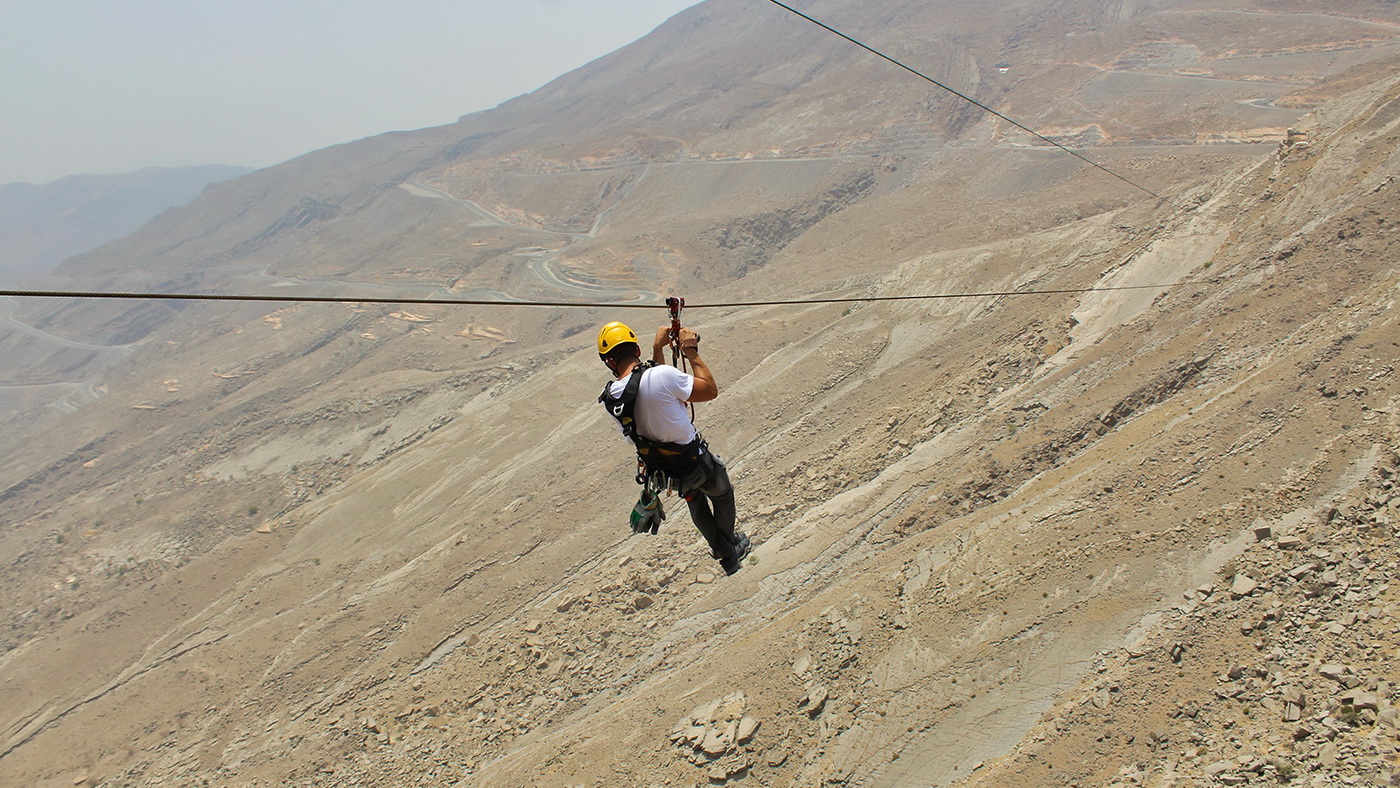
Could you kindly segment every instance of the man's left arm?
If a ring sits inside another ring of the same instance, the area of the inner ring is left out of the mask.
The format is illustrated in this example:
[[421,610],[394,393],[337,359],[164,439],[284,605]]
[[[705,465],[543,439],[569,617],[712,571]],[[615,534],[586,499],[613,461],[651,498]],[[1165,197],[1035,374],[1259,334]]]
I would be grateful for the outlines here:
[[682,328],[680,334],[680,342],[681,352],[689,363],[692,370],[693,382],[691,394],[687,402],[694,403],[711,401],[717,397],[719,392],[715,378],[705,362],[701,359],[698,348],[699,335],[690,329]]

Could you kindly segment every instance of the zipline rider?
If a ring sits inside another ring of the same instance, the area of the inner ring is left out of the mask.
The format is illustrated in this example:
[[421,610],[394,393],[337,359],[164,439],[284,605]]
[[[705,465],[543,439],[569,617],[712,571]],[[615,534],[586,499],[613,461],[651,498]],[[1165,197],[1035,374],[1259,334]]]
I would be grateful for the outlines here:
[[651,361],[642,362],[636,334],[622,322],[610,322],[602,327],[597,337],[598,355],[616,378],[605,386],[599,399],[637,450],[641,470],[638,479],[648,491],[653,480],[664,478],[687,502],[693,522],[728,575],[737,572],[751,545],[746,534],[735,530],[736,512],[734,490],[723,461],[711,452],[689,417],[686,405],[716,399],[719,386],[698,351],[699,335],[685,327],[676,332],[680,350],[693,369],[693,376],[664,363],[663,351],[670,343],[672,326],[662,326],[656,333]]

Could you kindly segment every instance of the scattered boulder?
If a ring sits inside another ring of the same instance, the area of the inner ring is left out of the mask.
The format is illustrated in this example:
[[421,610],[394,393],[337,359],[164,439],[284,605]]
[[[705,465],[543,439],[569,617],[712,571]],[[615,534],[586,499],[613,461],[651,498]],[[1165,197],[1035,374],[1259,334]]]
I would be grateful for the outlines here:
[[1300,690],[1287,690],[1283,693],[1284,709],[1284,722],[1296,722],[1300,720],[1302,711],[1306,706],[1306,697]]
[[747,695],[740,691],[704,703],[679,720],[670,733],[669,739],[692,764],[707,769],[712,780],[723,781],[745,772],[752,767],[752,760],[746,746],[750,744],[760,726],[759,719],[745,714],[747,707]]
[[809,717],[814,718],[821,714],[829,697],[829,692],[825,686],[817,685],[809,690],[808,694],[799,702],[799,708],[804,708]]
[[747,744],[753,737],[760,726],[760,721],[753,717],[749,716],[745,716],[739,722],[736,733],[735,739],[738,744]]
[[1350,672],[1349,668],[1345,666],[1333,664],[1328,664],[1317,667],[1317,672],[1320,676],[1339,683],[1344,682],[1346,677]]
[[712,727],[707,730],[699,748],[708,756],[717,757],[727,752],[732,742],[728,734],[728,730]]
[[1236,599],[1250,595],[1258,588],[1259,584],[1246,574],[1240,573],[1233,578],[1230,590],[1231,595]]

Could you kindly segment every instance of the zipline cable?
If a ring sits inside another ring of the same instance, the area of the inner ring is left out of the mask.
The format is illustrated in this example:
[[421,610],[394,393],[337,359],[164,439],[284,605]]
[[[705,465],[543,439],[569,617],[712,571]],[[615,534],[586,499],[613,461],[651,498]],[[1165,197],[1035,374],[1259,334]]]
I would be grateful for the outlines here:
[[768,1],[887,61],[1016,127],[1127,184],[1146,193],[1180,211],[1187,210],[1158,193],[1094,161],[957,90],[886,54],[778,0]]
[[[252,302],[424,305],[614,309],[624,308],[645,309],[671,309],[669,303],[534,301],[502,301],[481,299],[293,296],[231,294],[92,292],[46,290],[0,290],[0,297],[84,299]],[[906,301],[1074,294],[1152,289],[1165,289],[1189,283],[1160,283],[1152,284],[1095,287],[878,296],[863,296],[686,304],[686,308],[693,309]]]
[[715,303],[686,304],[689,309],[771,306],[907,301],[1048,295],[1075,294],[1153,289],[1168,289],[1188,282],[1171,284],[1160,283],[1154,284],[1033,290],[993,291],[960,293],[841,297],[766,301],[746,301]]
[[626,302],[600,303],[587,303],[560,301],[499,300],[442,298],[441,299],[372,297],[291,296],[239,294],[148,293],[124,292],[80,292],[37,290],[0,290],[0,296],[90,299],[213,301],[252,302],[371,304],[411,304],[489,306],[569,307],[612,308],[631,306],[643,308],[667,308],[661,304],[630,304]]
[[[618,308],[671,309],[670,303],[588,302],[437,298],[433,299],[374,297],[281,296],[272,295],[58,291],[54,290],[0,290],[0,297],[45,298],[305,303],[455,305],[614,309]],[[953,88],[882,52],[778,0],[768,0],[773,4],[877,56],[1053,146],[1180,211],[1187,210],[1169,199],[1098,163]],[[1173,284],[1149,284],[1131,286],[909,295],[734,302],[689,305],[691,309],[737,307],[795,305],[1047,295],[1169,288]]]

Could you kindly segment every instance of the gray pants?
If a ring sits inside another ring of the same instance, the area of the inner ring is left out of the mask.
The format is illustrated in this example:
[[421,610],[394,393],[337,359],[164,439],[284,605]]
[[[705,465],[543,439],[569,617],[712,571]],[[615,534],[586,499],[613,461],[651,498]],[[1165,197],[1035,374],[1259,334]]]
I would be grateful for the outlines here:
[[734,489],[722,460],[707,449],[701,455],[697,467],[689,473],[681,483],[680,490],[686,497],[692,519],[697,528],[710,546],[714,557],[722,561],[734,558],[738,537],[735,531],[736,513]]

